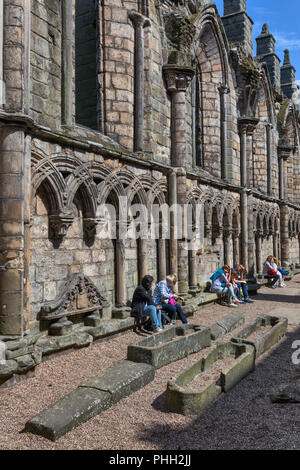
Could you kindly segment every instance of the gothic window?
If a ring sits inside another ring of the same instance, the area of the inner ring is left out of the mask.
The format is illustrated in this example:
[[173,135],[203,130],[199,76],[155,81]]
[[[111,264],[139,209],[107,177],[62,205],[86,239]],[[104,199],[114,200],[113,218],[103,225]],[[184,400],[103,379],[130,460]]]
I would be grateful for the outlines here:
[[98,108],[97,83],[97,0],[76,0],[75,29],[75,80],[76,112],[76,122],[81,125],[97,130],[99,127]]

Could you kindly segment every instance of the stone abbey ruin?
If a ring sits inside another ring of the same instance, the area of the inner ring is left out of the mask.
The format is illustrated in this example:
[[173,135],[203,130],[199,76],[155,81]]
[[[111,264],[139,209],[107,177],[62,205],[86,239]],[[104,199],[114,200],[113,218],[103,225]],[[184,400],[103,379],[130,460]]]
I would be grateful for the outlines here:
[[[0,366],[0,385],[10,385],[30,373],[47,355],[70,348],[86,346],[97,340],[133,327],[134,321],[126,304],[140,280],[146,273],[161,281],[168,273],[178,273],[178,291],[185,296],[184,311],[188,315],[217,296],[205,292],[210,275],[222,264],[245,265],[254,288],[262,275],[263,261],[273,253],[292,276],[300,262],[300,155],[298,93],[294,69],[287,49],[282,62],[276,53],[275,39],[266,23],[257,39],[256,54],[252,36],[253,22],[247,13],[246,0],[224,0],[224,14],[209,0],[0,0],[0,144],[0,340],[5,343],[6,364]],[[114,207],[119,221],[121,196],[130,204],[197,206],[204,206],[204,238],[194,249],[188,249],[188,239],[175,237],[171,225],[170,238],[156,238],[122,239],[118,223],[116,238],[102,239],[99,234],[109,218],[100,213],[99,207],[107,203]]]

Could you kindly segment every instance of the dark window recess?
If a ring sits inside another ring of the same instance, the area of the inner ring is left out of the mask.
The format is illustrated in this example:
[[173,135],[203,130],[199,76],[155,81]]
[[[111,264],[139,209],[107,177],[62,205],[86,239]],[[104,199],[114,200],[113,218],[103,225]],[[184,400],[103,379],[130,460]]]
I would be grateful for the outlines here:
[[75,79],[76,101],[76,122],[87,127],[98,130],[99,126],[97,99],[97,39],[96,16],[96,11],[95,0],[76,0],[75,33]]

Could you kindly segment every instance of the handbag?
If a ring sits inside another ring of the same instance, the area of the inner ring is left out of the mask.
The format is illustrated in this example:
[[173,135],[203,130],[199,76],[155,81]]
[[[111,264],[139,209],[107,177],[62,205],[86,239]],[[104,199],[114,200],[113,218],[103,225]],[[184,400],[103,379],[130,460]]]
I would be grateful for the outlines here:
[[279,271],[282,275],[287,276],[288,275],[287,271],[283,268],[279,268]]
[[277,275],[277,272],[273,270],[268,270],[268,275],[275,276]]

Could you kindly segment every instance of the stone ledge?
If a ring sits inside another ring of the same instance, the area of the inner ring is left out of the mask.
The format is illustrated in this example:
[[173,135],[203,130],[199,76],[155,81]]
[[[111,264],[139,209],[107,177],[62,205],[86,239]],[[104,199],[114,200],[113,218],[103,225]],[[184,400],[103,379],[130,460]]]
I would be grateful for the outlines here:
[[40,435],[53,441],[56,440],[81,424],[105,410],[109,408],[114,404],[153,381],[155,374],[155,369],[151,366],[147,364],[139,364],[125,360],[117,362],[97,376],[88,380],[82,384],[76,389],[28,421],[25,426],[25,432],[29,432]]

